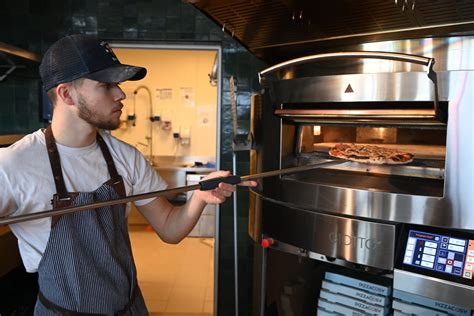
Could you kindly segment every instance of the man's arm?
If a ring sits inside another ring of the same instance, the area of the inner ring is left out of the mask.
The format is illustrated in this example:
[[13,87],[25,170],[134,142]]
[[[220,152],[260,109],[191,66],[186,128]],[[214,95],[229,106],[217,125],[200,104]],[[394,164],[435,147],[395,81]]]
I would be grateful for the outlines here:
[[[173,206],[165,197],[158,197],[149,203],[138,208],[163,241],[174,244],[178,243],[190,233],[200,217],[202,212],[207,204],[218,204],[222,203],[236,190],[235,186],[225,183],[220,183],[216,189],[205,191],[196,190],[186,204],[179,206]],[[216,171],[203,178],[203,180],[219,177],[225,177],[231,174],[227,171]],[[238,185],[245,186],[256,186],[256,181],[244,181]]]

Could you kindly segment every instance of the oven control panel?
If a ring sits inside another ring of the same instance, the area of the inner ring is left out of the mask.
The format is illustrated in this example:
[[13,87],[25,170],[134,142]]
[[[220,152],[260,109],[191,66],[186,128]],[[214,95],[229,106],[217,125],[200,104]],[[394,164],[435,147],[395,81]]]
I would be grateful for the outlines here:
[[438,277],[444,279],[462,283],[472,285],[474,280],[474,236],[463,232],[441,230],[437,230],[431,227],[427,229],[410,227],[409,229],[405,230],[403,238],[404,242],[402,246],[403,250],[399,260],[399,264],[405,270]]

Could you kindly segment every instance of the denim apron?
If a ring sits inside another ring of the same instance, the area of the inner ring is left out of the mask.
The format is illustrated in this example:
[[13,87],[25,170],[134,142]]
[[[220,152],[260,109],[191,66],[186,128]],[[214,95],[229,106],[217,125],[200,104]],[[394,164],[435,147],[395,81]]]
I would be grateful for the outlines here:
[[[136,270],[132,254],[124,205],[122,204],[68,214],[52,218],[51,232],[45,251],[38,268],[39,294],[35,309],[35,315],[43,316],[56,315],[85,316],[102,315],[149,315],[137,283]],[[46,145],[57,192],[54,196],[52,202],[54,209],[80,205],[122,197],[126,195],[122,177],[118,174],[107,145],[97,132],[97,141],[105,159],[111,179],[92,192],[67,192],[62,174],[59,155],[51,128],[45,130]]]

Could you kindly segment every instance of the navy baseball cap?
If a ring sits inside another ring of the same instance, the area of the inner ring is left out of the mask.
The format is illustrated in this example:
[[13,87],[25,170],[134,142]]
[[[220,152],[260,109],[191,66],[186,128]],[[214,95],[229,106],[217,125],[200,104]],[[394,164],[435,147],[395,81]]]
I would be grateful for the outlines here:
[[45,53],[39,68],[44,90],[47,91],[61,83],[70,82],[79,78],[86,78],[107,83],[117,83],[129,80],[139,80],[145,77],[147,72],[146,68],[123,64],[122,65],[107,42],[101,40],[91,36],[78,34],[64,37],[53,44]]

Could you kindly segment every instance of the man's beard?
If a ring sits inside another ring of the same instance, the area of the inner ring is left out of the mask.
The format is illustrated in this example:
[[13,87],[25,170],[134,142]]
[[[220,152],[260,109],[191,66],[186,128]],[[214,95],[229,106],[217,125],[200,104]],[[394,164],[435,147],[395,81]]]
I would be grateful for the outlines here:
[[118,121],[114,121],[111,119],[103,119],[99,118],[97,114],[92,111],[87,107],[87,103],[83,97],[80,93],[77,97],[78,101],[77,103],[79,112],[78,116],[88,123],[97,128],[107,130],[114,130],[118,128],[121,123]]

